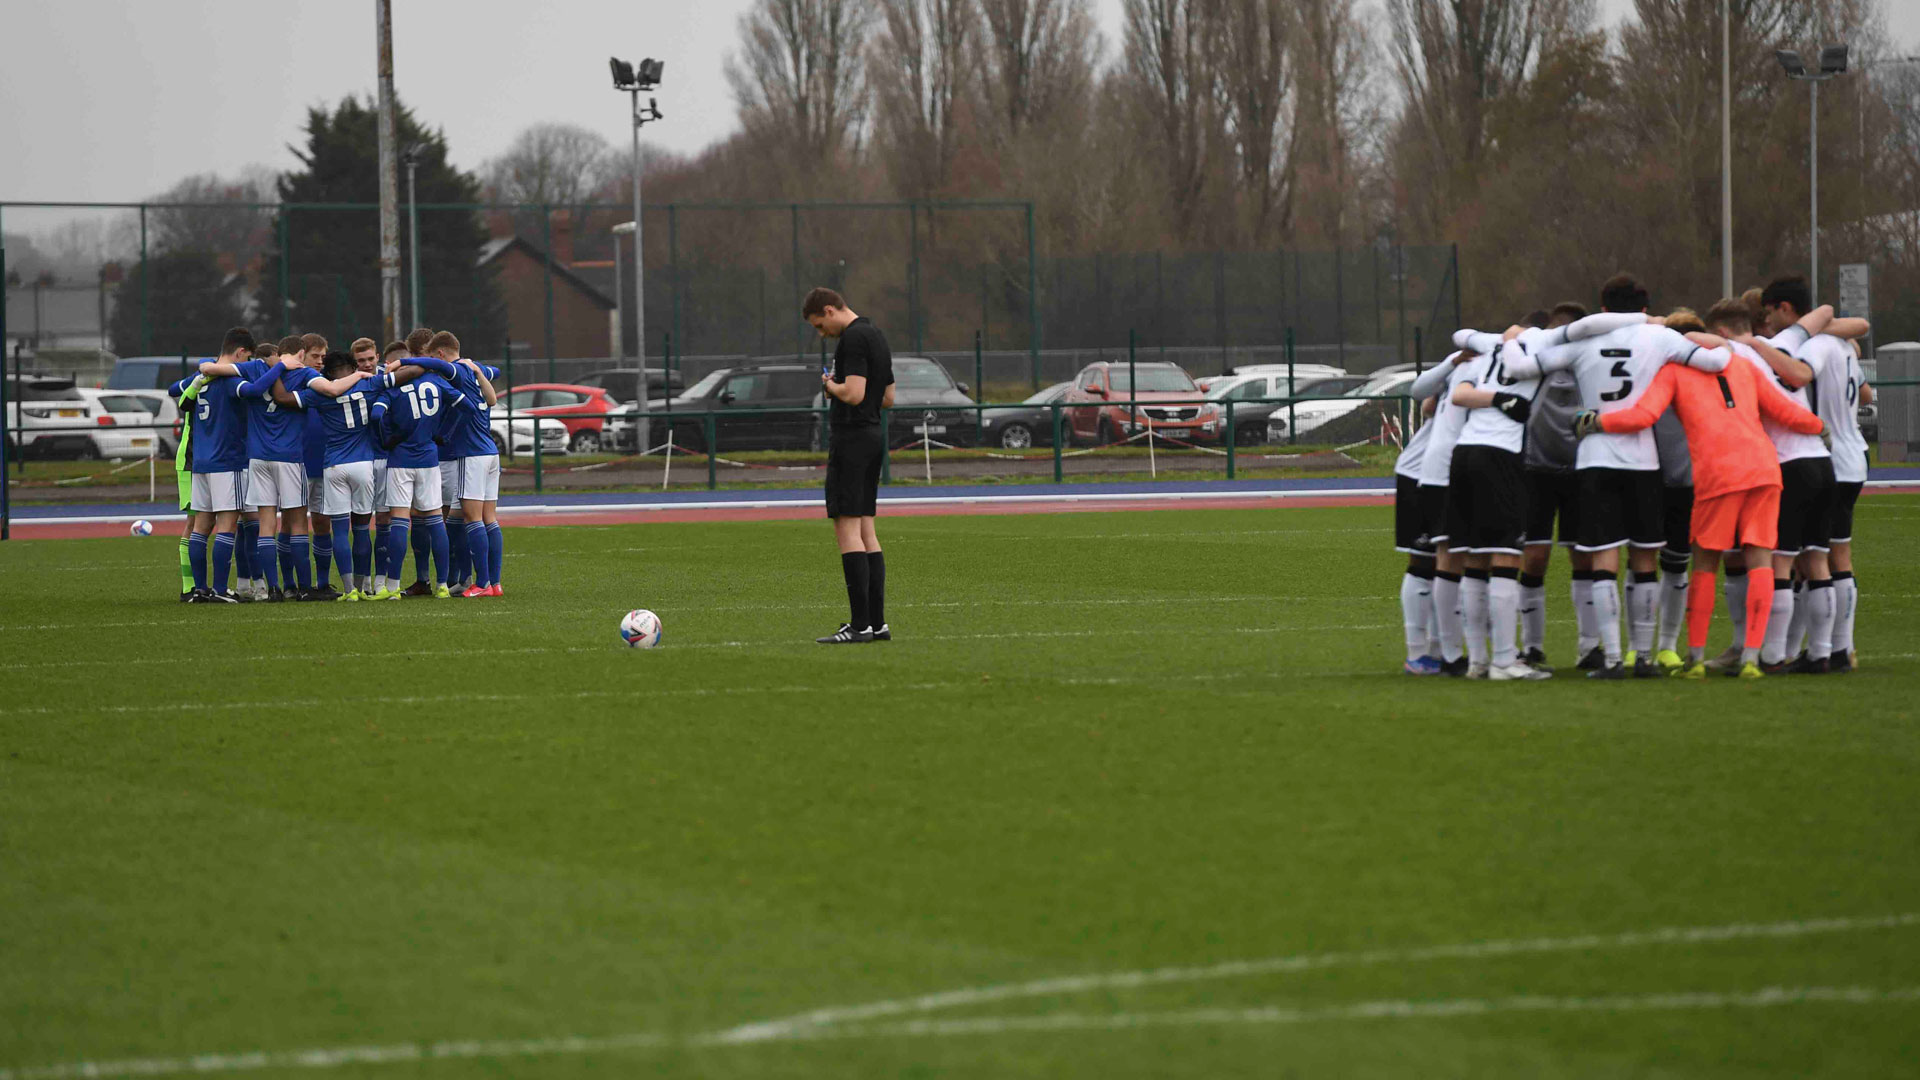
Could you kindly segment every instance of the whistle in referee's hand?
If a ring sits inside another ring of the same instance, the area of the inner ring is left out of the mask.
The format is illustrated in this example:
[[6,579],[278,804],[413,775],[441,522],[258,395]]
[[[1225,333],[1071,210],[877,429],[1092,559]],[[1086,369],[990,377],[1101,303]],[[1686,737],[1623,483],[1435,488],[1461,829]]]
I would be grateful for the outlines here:
[[821,368],[821,375],[823,379],[831,377],[832,369],[830,364],[823,364]]

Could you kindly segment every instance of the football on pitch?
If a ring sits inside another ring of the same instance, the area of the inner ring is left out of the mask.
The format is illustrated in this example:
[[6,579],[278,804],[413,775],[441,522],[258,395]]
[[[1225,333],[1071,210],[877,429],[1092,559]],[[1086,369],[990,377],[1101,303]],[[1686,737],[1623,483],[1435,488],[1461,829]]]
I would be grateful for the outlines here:
[[654,648],[659,642],[662,631],[661,619],[651,611],[643,609],[636,609],[628,613],[620,622],[620,636],[627,645],[637,648]]
[[151,535],[153,531],[153,526],[151,522],[144,519],[134,521],[130,528],[131,535],[138,537],[142,537]]

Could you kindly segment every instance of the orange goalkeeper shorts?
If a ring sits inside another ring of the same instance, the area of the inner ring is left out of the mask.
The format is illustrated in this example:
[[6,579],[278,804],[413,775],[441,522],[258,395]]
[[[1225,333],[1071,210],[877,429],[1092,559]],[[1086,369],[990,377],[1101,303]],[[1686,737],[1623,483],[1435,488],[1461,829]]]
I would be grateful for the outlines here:
[[1730,551],[1747,545],[1771,549],[1776,544],[1781,488],[1778,484],[1734,491],[1696,502],[1692,510],[1691,529],[1693,543],[1708,551]]

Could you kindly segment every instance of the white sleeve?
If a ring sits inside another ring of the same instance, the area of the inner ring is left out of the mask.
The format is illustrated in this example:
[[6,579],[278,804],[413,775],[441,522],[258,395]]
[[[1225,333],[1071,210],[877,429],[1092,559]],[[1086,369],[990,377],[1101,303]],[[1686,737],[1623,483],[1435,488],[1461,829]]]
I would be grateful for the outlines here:
[[1799,351],[1808,341],[1808,335],[1805,329],[1796,322],[1784,329],[1777,335],[1767,340],[1778,349],[1800,359]]
[[1485,333],[1470,329],[1457,330],[1453,337],[1454,343],[1458,349],[1483,355],[1490,353],[1504,340],[1501,335]]
[[1574,341],[1600,336],[1621,329],[1647,323],[1648,317],[1645,313],[1611,312],[1602,312],[1587,316],[1565,327],[1567,340]]
[[1793,355],[1811,368],[1813,378],[1818,378],[1823,374],[1831,359],[1831,350],[1827,341],[1813,341]]
[[1408,389],[1408,395],[1417,401],[1425,399],[1441,392],[1445,387],[1456,357],[1460,354],[1456,353],[1451,355],[1444,361],[1419,374]]

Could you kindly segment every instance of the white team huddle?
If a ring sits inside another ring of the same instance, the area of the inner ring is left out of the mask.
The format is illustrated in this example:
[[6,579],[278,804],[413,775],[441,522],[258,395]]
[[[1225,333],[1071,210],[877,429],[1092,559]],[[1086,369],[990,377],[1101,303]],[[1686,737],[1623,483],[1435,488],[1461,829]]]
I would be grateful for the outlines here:
[[[1805,282],[1792,277],[1715,304],[1704,321],[1684,308],[1663,320],[1646,316],[1647,292],[1632,276],[1618,275],[1603,286],[1600,315],[1566,302],[1498,335],[1463,329],[1455,338],[1456,352],[1418,377],[1410,393],[1432,416],[1406,443],[1397,465],[1396,548],[1410,556],[1401,589],[1409,674],[1516,680],[1546,679],[1546,571],[1553,546],[1569,548],[1580,667],[1594,678],[1821,673],[1851,669],[1857,588],[1851,565],[1852,511],[1866,477],[1868,455],[1855,412],[1867,389],[1850,339],[1865,335],[1866,323],[1812,308]],[[1735,644],[1710,661],[1704,655],[1716,566],[1723,563]],[[1689,629],[1688,658],[1677,651],[1682,628]]]

